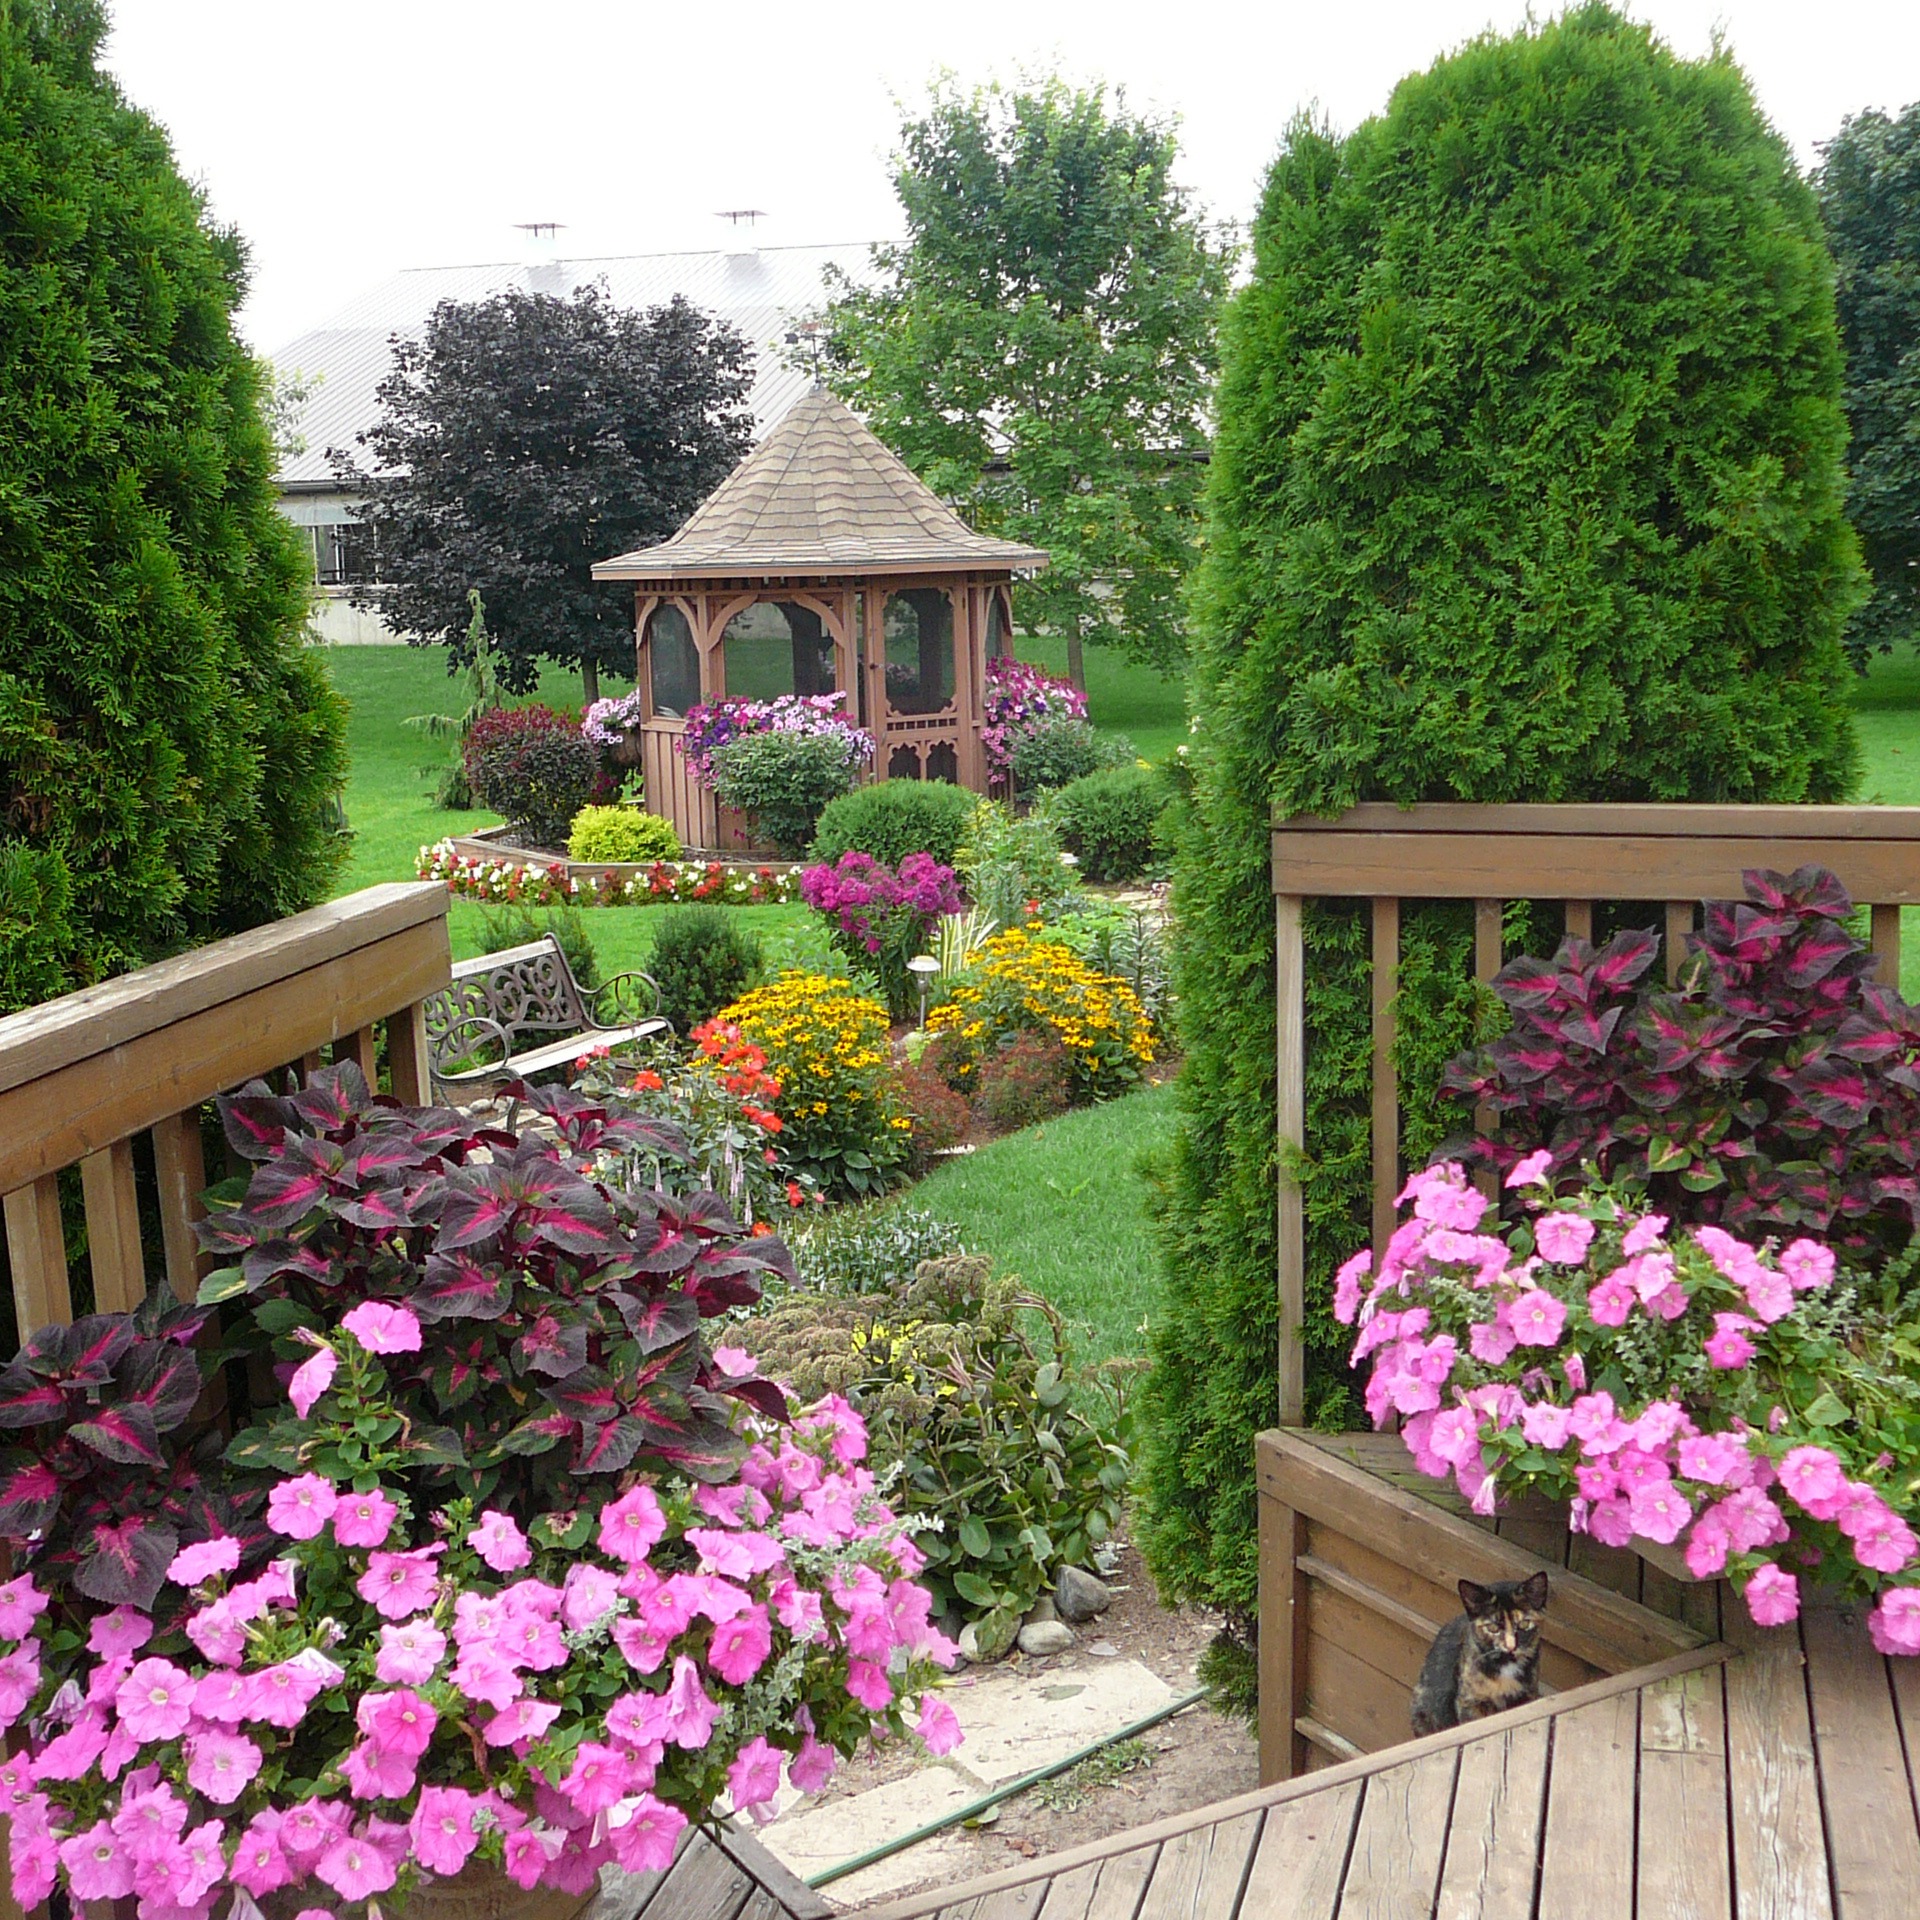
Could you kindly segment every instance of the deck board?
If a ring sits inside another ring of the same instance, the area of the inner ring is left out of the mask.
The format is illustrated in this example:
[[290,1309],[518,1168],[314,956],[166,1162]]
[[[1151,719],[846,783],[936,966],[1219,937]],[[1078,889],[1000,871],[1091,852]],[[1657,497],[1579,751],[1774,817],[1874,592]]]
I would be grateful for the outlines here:
[[1458,1762],[1457,1751],[1434,1753],[1375,1775],[1367,1781],[1336,1920],[1404,1920],[1407,1915],[1430,1913],[1439,1879]]
[[1531,1920],[1546,1788],[1550,1722],[1538,1721],[1463,1748],[1434,1920]]
[[1685,1914],[1692,1920],[1732,1920],[1733,1903],[1728,1832],[1726,1736],[1722,1671],[1716,1668],[1699,1670],[1646,1689],[1641,1696],[1638,1815],[1637,1896],[1641,1914]]
[[1248,1876],[1240,1913],[1262,1916],[1262,1920],[1331,1920],[1340,1894],[1361,1801],[1361,1783],[1347,1781],[1269,1810]]
[[1800,1624],[1809,1659],[1809,1691],[1837,1920],[1911,1920],[1920,1902],[1920,1842],[1886,1662],[1858,1629],[1828,1610],[1811,1610]]
[[1172,1839],[1162,1847],[1137,1920],[1235,1920],[1252,1853],[1259,1838],[1262,1815],[1252,1812]]
[[1581,1920],[1634,1920],[1634,1869],[1639,1695],[1629,1691],[1558,1717],[1553,1728],[1547,1811],[1541,1862],[1540,1913],[1581,1916]]

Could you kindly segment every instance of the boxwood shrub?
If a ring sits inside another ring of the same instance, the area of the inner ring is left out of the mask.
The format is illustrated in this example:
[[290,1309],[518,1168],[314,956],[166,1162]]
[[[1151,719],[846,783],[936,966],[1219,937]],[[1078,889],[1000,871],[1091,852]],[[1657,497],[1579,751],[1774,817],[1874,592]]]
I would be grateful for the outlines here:
[[1083,877],[1094,882],[1124,882],[1139,878],[1157,863],[1155,828],[1171,794],[1162,774],[1137,763],[1084,776],[1069,783],[1048,800],[1045,807],[1066,849],[1076,856]]
[[830,864],[849,851],[865,852],[886,866],[897,868],[908,853],[923,852],[952,867],[974,802],[974,795],[945,781],[885,780],[856,790],[833,801],[822,811],[809,858]]

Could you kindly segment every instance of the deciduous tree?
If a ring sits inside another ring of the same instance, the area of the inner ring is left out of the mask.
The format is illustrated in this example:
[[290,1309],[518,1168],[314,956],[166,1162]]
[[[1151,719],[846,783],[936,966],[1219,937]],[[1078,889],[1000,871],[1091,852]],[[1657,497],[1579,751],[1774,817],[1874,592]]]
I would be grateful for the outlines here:
[[908,230],[905,242],[876,249],[877,285],[842,283],[824,318],[827,377],[936,493],[959,501],[981,529],[1050,550],[1051,567],[1019,590],[1022,623],[1066,634],[1073,680],[1084,686],[1082,646],[1109,643],[1169,669],[1185,659],[1181,591],[1195,549],[1213,371],[1216,312],[1227,286],[1232,252],[1172,176],[1178,148],[1171,126],[1129,112],[1122,96],[1050,81],[1029,90],[963,92],[945,82],[902,128],[895,183]]
[[358,595],[414,644],[446,646],[450,672],[465,664],[470,591],[483,595],[502,681],[511,692],[529,691],[544,659],[580,669],[594,698],[600,670],[634,671],[631,590],[592,582],[593,562],[668,537],[743,455],[749,443],[750,348],[741,335],[680,298],[646,312],[622,309],[591,284],[567,299],[515,289],[476,303],[441,303],[419,339],[396,341],[392,368],[378,389],[383,415],[360,439],[373,470],[363,473],[348,452],[331,450],[336,473],[362,493],[360,515],[375,541],[381,587]]

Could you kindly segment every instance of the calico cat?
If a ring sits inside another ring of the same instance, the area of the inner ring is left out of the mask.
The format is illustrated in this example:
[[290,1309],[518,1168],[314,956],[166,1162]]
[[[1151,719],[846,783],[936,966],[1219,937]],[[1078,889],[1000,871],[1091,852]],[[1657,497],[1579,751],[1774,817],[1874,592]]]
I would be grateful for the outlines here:
[[1549,1578],[1543,1570],[1520,1582],[1499,1582],[1483,1585],[1464,1579],[1457,1584],[1465,1612],[1440,1629],[1425,1660],[1412,1700],[1412,1725],[1415,1735],[1427,1734],[1521,1705],[1538,1698],[1539,1619],[1549,1600]]

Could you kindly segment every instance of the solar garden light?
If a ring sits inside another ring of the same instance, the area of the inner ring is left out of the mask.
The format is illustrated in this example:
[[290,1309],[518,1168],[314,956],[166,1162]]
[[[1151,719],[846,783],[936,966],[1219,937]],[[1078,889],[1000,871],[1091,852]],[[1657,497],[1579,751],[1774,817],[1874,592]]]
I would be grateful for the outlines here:
[[920,1026],[923,1031],[926,1025],[931,980],[940,972],[940,962],[932,954],[920,954],[907,961],[908,970],[917,978],[920,1003]]

